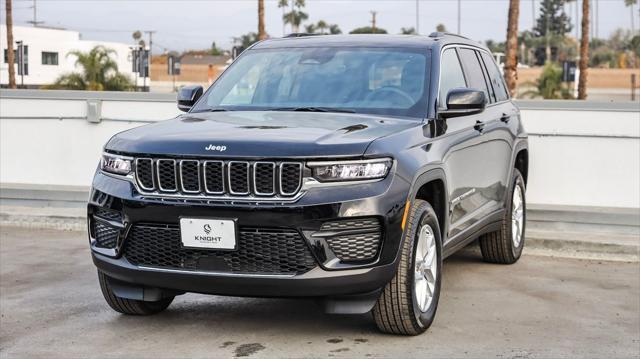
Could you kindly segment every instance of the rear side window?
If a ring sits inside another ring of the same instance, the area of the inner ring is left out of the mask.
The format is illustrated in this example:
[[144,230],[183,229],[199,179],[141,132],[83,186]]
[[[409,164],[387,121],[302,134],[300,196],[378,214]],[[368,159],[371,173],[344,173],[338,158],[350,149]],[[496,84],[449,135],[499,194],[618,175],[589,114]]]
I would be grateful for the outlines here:
[[469,84],[469,87],[483,91],[487,97],[487,101],[490,101],[489,91],[487,85],[480,61],[476,54],[475,50],[464,48],[458,50],[464,68],[465,74]]
[[446,96],[451,89],[458,88],[463,88],[467,87],[465,79],[457,53],[455,49],[448,49],[443,52],[441,60],[440,88],[439,93],[439,107],[443,108],[446,107]]
[[495,93],[496,98],[498,102],[506,100],[509,98],[502,76],[498,67],[493,59],[488,53],[482,52],[481,54],[489,74],[491,84]]

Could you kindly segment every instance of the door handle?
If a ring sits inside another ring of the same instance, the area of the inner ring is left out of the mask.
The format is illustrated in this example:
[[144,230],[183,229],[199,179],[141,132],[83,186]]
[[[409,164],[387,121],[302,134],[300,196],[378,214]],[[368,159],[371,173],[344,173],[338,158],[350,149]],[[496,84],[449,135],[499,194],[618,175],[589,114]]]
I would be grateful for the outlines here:
[[510,122],[511,116],[505,113],[504,112],[500,118],[500,121],[506,123]]
[[475,125],[472,127],[476,130],[480,132],[484,131],[483,130],[485,125],[484,122],[480,121],[476,121]]

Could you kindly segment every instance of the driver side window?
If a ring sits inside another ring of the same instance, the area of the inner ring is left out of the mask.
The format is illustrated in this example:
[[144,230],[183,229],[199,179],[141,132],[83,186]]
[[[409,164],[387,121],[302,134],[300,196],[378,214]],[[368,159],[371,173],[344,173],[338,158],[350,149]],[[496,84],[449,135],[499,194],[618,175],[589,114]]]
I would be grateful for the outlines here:
[[458,88],[463,88],[467,86],[461,65],[458,57],[457,52],[454,48],[449,48],[443,52],[441,59],[440,78],[440,87],[438,101],[438,108],[446,108],[446,96],[451,89]]

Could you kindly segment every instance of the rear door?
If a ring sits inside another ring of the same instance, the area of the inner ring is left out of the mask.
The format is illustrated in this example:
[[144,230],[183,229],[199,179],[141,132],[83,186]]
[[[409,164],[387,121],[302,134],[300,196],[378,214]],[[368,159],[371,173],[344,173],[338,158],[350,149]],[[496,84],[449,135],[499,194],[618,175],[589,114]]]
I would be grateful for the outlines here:
[[491,211],[502,207],[505,196],[509,186],[509,179],[511,164],[512,148],[517,132],[517,123],[516,118],[518,110],[510,99],[505,83],[500,70],[490,54],[484,51],[475,51],[488,85],[488,91],[492,92],[491,101],[485,111],[485,117],[487,121],[484,126],[483,134],[488,142],[486,155],[485,168],[489,175],[482,192],[486,202],[490,204]]

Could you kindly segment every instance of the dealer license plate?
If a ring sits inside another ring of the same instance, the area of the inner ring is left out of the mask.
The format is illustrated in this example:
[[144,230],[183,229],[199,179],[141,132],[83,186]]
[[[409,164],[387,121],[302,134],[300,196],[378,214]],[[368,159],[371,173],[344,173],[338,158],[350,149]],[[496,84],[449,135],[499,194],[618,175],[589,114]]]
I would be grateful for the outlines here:
[[222,219],[180,218],[180,224],[181,236],[183,247],[192,248],[214,249],[231,250],[236,249],[236,224],[234,220]]

